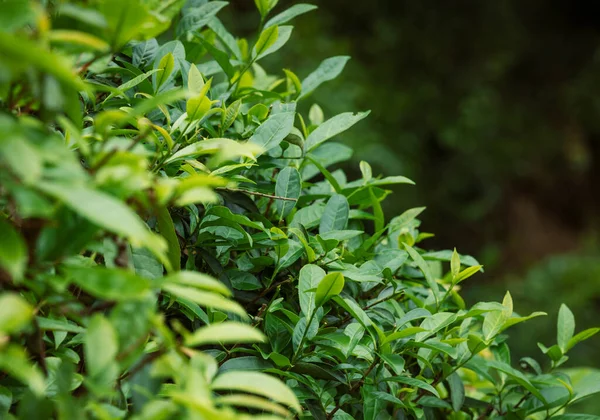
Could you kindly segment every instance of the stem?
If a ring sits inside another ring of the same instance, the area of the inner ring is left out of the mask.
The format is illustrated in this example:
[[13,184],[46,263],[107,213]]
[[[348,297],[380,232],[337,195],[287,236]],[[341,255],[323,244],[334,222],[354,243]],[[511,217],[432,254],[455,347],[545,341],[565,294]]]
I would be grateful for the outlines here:
[[[120,149],[114,148],[107,153],[94,165],[90,168],[90,172],[94,173],[100,168],[106,164]],[[132,142],[124,151],[130,151],[147,135],[146,131],[140,133],[134,138]]]
[[260,192],[256,191],[242,189],[232,188],[219,187],[215,189],[218,190],[230,192],[240,192],[249,194],[257,196],[286,201],[297,201],[297,199],[293,198],[284,197]]
[[[364,373],[361,379],[359,380],[350,387],[348,393],[352,392],[357,388],[361,386],[372,371],[375,367],[379,361],[379,356],[376,356],[371,364],[368,368]],[[331,420],[337,411],[341,408],[341,403],[340,405],[339,400],[334,409],[327,415],[326,419]]]
[[303,333],[302,338],[296,350],[293,355],[291,363],[293,365],[296,361],[302,348],[305,341],[307,332],[311,325],[317,310],[317,308],[315,308],[308,321],[306,325],[306,327]]

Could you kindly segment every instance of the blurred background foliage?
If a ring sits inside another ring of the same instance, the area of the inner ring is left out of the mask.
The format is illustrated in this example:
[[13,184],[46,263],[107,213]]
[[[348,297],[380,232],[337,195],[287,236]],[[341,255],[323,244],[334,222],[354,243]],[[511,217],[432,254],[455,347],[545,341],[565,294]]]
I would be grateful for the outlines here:
[[[358,172],[358,162],[364,158],[373,164],[374,172],[411,177],[418,186],[397,188],[384,211],[391,216],[418,205],[429,208],[421,217],[426,230],[437,234],[423,246],[458,249],[477,257],[487,267],[483,280],[467,285],[466,295],[472,303],[477,299],[499,299],[508,287],[514,294],[517,311],[545,310],[553,317],[533,321],[514,331],[511,342],[520,357],[520,349],[532,348],[538,341],[550,343],[555,326],[550,324],[562,301],[573,307],[581,329],[597,325],[600,313],[600,248],[597,235],[600,218],[599,170],[600,144],[600,3],[583,0],[418,1],[410,0],[314,0],[320,13],[309,13],[295,21],[294,41],[264,65],[268,71],[290,66],[303,78],[325,58],[334,55],[351,55],[342,77],[322,87],[312,100],[323,108],[326,118],[345,111],[372,109],[372,114],[340,139],[356,149],[354,160],[345,170]],[[242,35],[250,35],[259,18],[252,1],[234,0],[231,5],[248,13],[223,14],[239,20],[225,22]],[[597,339],[572,354],[579,364],[599,367]],[[277,10],[298,2],[280,0]]]

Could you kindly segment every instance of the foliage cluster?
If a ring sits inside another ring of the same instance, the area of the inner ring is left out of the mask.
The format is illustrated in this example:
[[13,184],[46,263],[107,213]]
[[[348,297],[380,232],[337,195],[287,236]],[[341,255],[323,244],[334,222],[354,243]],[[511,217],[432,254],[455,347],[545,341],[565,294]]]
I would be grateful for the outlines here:
[[315,8],[302,3],[275,14],[276,0],[255,0],[261,18],[256,40],[234,38],[216,16],[227,2],[198,0],[121,0],[34,2],[11,0],[2,4],[0,43],[0,197],[3,212],[0,221],[0,416],[9,418],[188,419],[303,418],[330,419],[451,418],[579,418],[564,412],[571,404],[600,391],[597,372],[559,370],[571,348],[599,331],[594,328],[577,333],[570,309],[560,306],[556,345],[539,347],[548,358],[542,365],[531,357],[512,362],[505,329],[543,314],[517,315],[509,292],[501,302],[480,302],[468,307],[460,296],[460,283],[483,269],[473,257],[450,251],[429,251],[421,243],[432,235],[420,230],[419,207],[387,219],[381,207],[391,185],[413,183],[403,176],[375,177],[368,163],[360,162],[361,179],[350,180],[335,165],[351,157],[352,149],[331,139],[365,118],[369,112],[347,112],[326,119],[317,104],[305,115],[295,110],[317,87],[341,74],[348,57],[329,57],[303,79],[290,70],[271,76],[258,63],[285,45],[292,33],[291,19]]

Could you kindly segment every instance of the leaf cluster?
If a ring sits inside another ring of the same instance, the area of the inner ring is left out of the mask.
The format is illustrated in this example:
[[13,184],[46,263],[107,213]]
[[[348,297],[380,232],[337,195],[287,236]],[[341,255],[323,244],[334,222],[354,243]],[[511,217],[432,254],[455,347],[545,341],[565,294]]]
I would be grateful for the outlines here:
[[598,371],[568,375],[559,369],[573,346],[599,332],[597,328],[575,333],[575,320],[566,305],[559,310],[557,345],[539,347],[548,358],[545,369],[533,358],[524,358],[514,368],[505,330],[544,313],[518,316],[508,292],[502,302],[479,302],[469,308],[460,296],[460,283],[483,270],[473,257],[450,251],[430,251],[421,243],[432,235],[421,230],[418,207],[391,218],[385,216],[381,204],[393,184],[413,184],[403,176],[374,177],[368,162],[360,162],[361,179],[351,180],[336,165],[353,154],[337,137],[369,114],[346,112],[327,119],[315,103],[306,116],[296,109],[320,85],[340,75],[349,57],[329,57],[303,79],[288,69],[269,75],[259,61],[286,45],[292,35],[290,20],[316,7],[301,3],[274,15],[277,0],[255,0],[261,21],[256,39],[235,38],[216,16],[227,4],[221,1],[103,0],[35,3],[14,0],[3,5],[8,17],[0,35],[0,204],[0,414],[2,418],[117,419],[229,419],[314,418],[318,419],[485,418],[573,418],[564,410],[576,401],[598,392]]

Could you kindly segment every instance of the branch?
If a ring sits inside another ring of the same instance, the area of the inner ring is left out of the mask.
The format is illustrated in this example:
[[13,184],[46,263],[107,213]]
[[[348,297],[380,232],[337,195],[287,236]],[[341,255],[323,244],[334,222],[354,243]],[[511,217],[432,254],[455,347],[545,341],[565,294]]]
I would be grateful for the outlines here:
[[286,201],[297,201],[297,199],[268,194],[267,193],[263,193],[256,191],[242,189],[218,187],[217,190],[225,191],[230,192],[240,192],[258,196],[263,197]]

